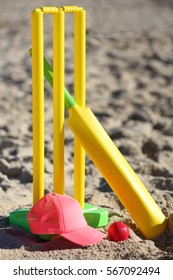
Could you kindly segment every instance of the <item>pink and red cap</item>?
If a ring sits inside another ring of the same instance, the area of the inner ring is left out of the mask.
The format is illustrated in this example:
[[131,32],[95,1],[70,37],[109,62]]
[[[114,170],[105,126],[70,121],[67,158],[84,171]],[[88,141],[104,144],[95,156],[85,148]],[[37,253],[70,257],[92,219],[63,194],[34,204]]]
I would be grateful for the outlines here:
[[85,246],[96,243],[103,239],[107,235],[87,225],[86,221],[83,215],[82,210],[78,201],[71,197],[66,195],[61,195],[54,193],[49,193],[37,202],[31,209],[27,216],[27,217],[31,232],[34,234],[48,234],[52,235],[57,233],[70,241],[79,245]]

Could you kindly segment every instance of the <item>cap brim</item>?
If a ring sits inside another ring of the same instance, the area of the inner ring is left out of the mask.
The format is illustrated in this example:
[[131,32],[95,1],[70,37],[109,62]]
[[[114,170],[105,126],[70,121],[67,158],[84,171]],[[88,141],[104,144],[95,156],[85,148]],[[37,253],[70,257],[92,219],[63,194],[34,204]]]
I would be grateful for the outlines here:
[[86,246],[89,245],[94,244],[102,240],[102,239],[107,235],[103,233],[87,225],[87,226],[74,231],[62,234],[59,234],[68,240],[74,243],[82,246]]

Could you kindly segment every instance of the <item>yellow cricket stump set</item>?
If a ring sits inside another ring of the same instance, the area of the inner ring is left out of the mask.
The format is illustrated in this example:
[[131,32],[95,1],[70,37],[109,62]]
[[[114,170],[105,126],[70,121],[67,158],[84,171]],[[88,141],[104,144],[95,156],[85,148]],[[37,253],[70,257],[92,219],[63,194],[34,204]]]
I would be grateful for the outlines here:
[[[44,14],[51,14],[53,18],[53,84],[53,170],[53,192],[63,195],[65,191],[64,168],[64,108],[65,100],[64,96],[65,54],[65,13],[74,13],[74,97],[77,103],[81,107],[85,108],[86,90],[86,12],[80,7],[66,6],[61,8],[51,7],[44,7],[36,9],[32,12],[32,59],[33,99],[33,205],[44,196],[44,37],[43,22]],[[85,152],[81,144],[75,136],[74,141],[74,197],[80,204],[84,211],[84,215],[88,222],[96,226],[102,226],[108,224],[108,214],[106,210],[97,208],[91,205],[85,203]]]
[[[75,55],[74,60],[74,97],[79,106],[85,107],[85,90],[86,46],[86,40],[85,36],[86,32],[86,13],[83,8],[73,7],[64,7],[60,8],[52,7],[43,7],[39,9],[35,9],[32,13],[32,66],[33,88],[33,173],[33,203],[36,203],[44,194],[44,55],[43,20],[44,14],[52,14],[53,20],[53,70],[54,74],[53,81],[53,163],[54,169],[53,174],[54,178],[53,183],[55,193],[64,194],[64,67],[64,52],[65,44],[64,40],[65,32],[65,13],[74,13],[74,51]],[[85,153],[80,143],[75,138],[74,151],[74,197],[80,202],[82,209],[84,206],[84,183],[85,161]]]
[[[53,88],[53,164],[54,168],[53,175],[53,192],[60,194],[64,194],[64,131],[64,106],[68,109],[69,115],[67,123],[74,135],[74,197],[80,204],[88,224],[94,227],[100,227],[108,224],[108,212],[103,209],[98,209],[94,206],[85,204],[85,150],[90,157],[112,189],[134,220],[145,237],[151,239],[163,233],[166,228],[167,222],[166,218],[145,187],[102,127],[89,108],[85,107],[86,45],[86,14],[83,8],[74,6],[65,6],[60,8],[52,7],[43,7],[36,9],[32,12],[32,74],[33,84],[32,88],[33,94],[33,204],[39,201],[44,195],[44,75]],[[74,13],[74,100],[65,87],[64,82],[64,51],[65,43],[64,38],[65,28],[64,21],[66,13]],[[44,41],[43,20],[44,14],[51,14],[53,18],[53,69],[49,64],[44,57]],[[26,225],[26,215],[30,209],[24,209],[10,213],[10,223],[19,225],[29,231],[28,225]]]
[[[53,21],[53,71],[55,74],[52,82],[53,90],[53,192],[63,195],[65,193],[64,166],[64,107],[65,102],[64,93],[65,67],[65,13],[74,13],[74,98],[79,106],[85,107],[86,97],[86,12],[82,7],[70,6],[65,6],[60,8],[52,7],[45,7],[37,8],[32,11],[32,48],[29,53],[32,54],[32,92],[33,132],[33,204],[39,201],[44,195],[44,27],[44,14],[52,15]],[[100,227],[108,224],[108,211],[104,209],[85,203],[85,152],[81,144],[75,136],[74,141],[74,197],[80,204],[83,210],[83,213],[87,223],[94,227]],[[21,209],[10,213],[10,224],[16,224],[30,232],[26,216],[30,209]]]

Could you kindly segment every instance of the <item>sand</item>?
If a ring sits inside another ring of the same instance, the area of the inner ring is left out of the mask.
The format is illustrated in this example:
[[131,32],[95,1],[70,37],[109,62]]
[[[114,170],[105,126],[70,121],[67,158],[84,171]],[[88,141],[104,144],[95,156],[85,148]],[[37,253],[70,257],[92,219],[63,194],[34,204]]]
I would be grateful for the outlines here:
[[[144,238],[129,214],[88,157],[86,157],[86,202],[108,210],[110,217],[108,225],[99,229],[107,234],[108,226],[115,221],[125,222],[130,227],[131,237],[124,241],[116,243],[106,238],[97,244],[85,247],[78,246],[62,238],[54,238],[50,241],[44,242],[39,238],[28,233],[14,226],[9,225],[8,219],[10,211],[32,206],[32,94],[31,63],[28,50],[31,46],[31,32],[30,13],[33,8],[42,6],[51,5],[57,6],[74,4],[83,6],[87,12],[87,104],[92,110],[98,119],[151,194],[168,219],[173,211],[173,87],[173,35],[172,31],[173,21],[173,1],[119,0],[99,1],[99,6],[93,1],[29,1],[17,0],[12,2],[8,0],[0,1],[0,43],[1,55],[0,66],[1,70],[0,83],[0,205],[0,260],[25,259],[57,259],[61,260],[76,259],[82,260],[87,259],[124,259],[128,260],[151,259],[173,259],[173,239],[170,231],[166,230],[165,234],[154,240],[148,240]],[[52,91],[45,83],[45,193],[51,192],[53,188],[52,179],[53,175],[52,126]],[[65,186],[66,194],[73,196],[73,135],[66,125],[65,130]],[[66,47],[66,87],[73,93],[73,45],[72,16],[67,18]],[[45,45],[47,57],[51,58],[52,47],[51,40],[51,18],[47,16],[45,30]]]

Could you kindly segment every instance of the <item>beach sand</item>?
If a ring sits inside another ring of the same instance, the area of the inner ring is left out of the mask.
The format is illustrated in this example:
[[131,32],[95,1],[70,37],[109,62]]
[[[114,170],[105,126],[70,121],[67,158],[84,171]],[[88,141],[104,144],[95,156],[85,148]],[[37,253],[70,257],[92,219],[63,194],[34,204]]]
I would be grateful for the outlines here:
[[[60,260],[77,259],[81,260],[88,259],[96,260],[117,259],[136,260],[143,259],[173,259],[173,238],[168,230],[161,236],[154,240],[148,240],[144,238],[129,214],[86,154],[86,179],[85,198],[86,202],[108,210],[110,217],[108,225],[99,229],[107,234],[108,226],[115,221],[125,222],[130,228],[131,237],[122,242],[113,242],[107,237],[99,243],[85,247],[78,246],[62,238],[55,238],[45,242],[36,236],[32,235],[17,227],[9,225],[8,219],[10,211],[32,206],[32,93],[31,60],[27,52],[31,46],[31,12],[35,7],[46,6],[76,5],[85,7],[87,14],[87,73],[86,77],[87,103],[114,142],[146,187],[167,218],[173,211],[173,71],[173,1],[126,0],[90,1],[26,1],[22,0],[10,1],[0,1],[0,49],[1,53],[0,66],[0,202],[0,260],[25,259],[56,259]],[[52,124],[52,92],[49,86],[45,82],[45,193],[53,191],[52,179],[53,175]],[[66,194],[73,196],[73,134],[65,125],[65,190]],[[73,94],[73,17],[68,15],[66,25],[66,86]],[[51,16],[45,16],[45,47],[47,57],[51,59],[52,51]]]

